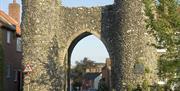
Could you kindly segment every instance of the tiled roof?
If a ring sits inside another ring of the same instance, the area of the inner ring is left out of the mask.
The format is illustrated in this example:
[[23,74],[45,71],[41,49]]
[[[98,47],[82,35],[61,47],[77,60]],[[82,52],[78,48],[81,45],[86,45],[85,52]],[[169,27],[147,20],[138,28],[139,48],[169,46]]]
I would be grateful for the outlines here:
[[101,74],[102,73],[87,73],[85,74],[84,75],[84,79],[91,80],[93,80]]
[[0,11],[0,21],[4,24],[9,27],[15,27],[16,28],[15,31],[16,29],[16,34],[21,35],[20,26],[20,24],[14,19],[5,13],[1,10]]

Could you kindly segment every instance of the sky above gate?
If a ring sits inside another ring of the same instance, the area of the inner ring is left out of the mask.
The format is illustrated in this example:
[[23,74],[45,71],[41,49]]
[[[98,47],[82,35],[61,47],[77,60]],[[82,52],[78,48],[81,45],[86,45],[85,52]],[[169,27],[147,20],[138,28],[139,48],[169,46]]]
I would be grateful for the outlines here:
[[[72,54],[71,59],[71,64],[74,65],[75,65],[75,61],[79,61],[83,59],[85,57],[89,57],[87,58],[94,60],[92,61],[101,62],[105,62],[105,59],[109,57],[109,55],[107,51],[107,50],[102,42],[96,37],[92,35],[91,35],[89,36],[88,36],[84,38],[80,41],[78,43],[75,47]],[[83,6],[87,7],[98,6],[102,6],[106,5],[113,4],[113,0],[62,0],[62,4],[63,6],[72,7],[76,7]],[[12,2],[14,0],[0,0],[0,7],[3,11],[7,13],[8,11],[8,4]],[[21,4],[21,0],[15,0],[20,4]]]

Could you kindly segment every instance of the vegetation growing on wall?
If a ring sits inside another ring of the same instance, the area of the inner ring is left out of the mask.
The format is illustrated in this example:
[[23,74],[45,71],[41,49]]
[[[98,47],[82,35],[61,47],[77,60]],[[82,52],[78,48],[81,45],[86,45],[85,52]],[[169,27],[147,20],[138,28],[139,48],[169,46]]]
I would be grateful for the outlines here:
[[156,38],[157,42],[157,44],[153,44],[155,47],[163,49],[167,49],[166,53],[161,55],[158,62],[159,62],[159,76],[164,79],[168,79],[170,81],[174,79],[174,77],[178,78],[179,79],[178,77],[180,77],[180,14],[178,11],[179,6],[180,8],[178,1],[180,0],[155,0],[157,1],[155,4],[154,0],[143,0],[145,5],[145,10],[147,17],[148,15],[147,24],[147,28],[151,28],[151,30],[149,32],[153,34]]
[[142,84],[142,87],[144,91],[150,91],[149,84],[148,80],[144,80]]
[[127,91],[132,91],[134,87],[133,86],[130,82],[127,86]]

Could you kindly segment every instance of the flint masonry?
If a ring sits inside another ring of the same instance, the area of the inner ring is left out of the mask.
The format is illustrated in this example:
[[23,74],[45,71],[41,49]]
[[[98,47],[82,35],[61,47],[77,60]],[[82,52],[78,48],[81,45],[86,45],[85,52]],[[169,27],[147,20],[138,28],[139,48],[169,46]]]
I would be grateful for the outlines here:
[[[154,38],[149,34],[147,32],[145,20],[146,18],[144,10],[144,6],[142,0],[114,0],[114,4],[106,6],[98,7],[87,8],[83,7],[74,8],[70,8],[62,6],[60,0],[22,0],[23,8],[22,22],[23,52],[23,66],[30,64],[33,70],[29,75],[32,78],[29,84],[24,83],[24,91],[30,90],[31,91],[67,91],[68,85],[68,73],[71,54],[72,51],[77,42],[83,38],[89,35],[95,35],[103,42],[107,49],[109,54],[112,61],[112,83],[113,88],[117,91],[123,91],[123,85],[130,85],[135,86],[142,83],[146,79],[151,85],[158,79],[156,74],[157,72],[156,51],[153,47],[148,44],[154,43]],[[31,87],[28,88],[28,84]]]

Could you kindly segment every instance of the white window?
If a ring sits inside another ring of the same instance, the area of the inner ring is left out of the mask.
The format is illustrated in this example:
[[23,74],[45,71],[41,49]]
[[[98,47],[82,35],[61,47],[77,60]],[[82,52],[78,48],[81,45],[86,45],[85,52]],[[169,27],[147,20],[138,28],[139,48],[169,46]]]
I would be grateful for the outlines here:
[[14,72],[14,81],[17,82],[18,78],[18,71],[16,69]]
[[9,65],[6,65],[6,78],[10,78],[11,76],[11,65],[7,64]]
[[22,51],[22,42],[21,38],[17,38],[16,49],[19,53],[20,52]]
[[90,70],[88,69],[86,69],[86,72],[90,72]]
[[11,39],[11,32],[9,31],[7,31],[7,43],[8,43],[12,42],[10,41]]

